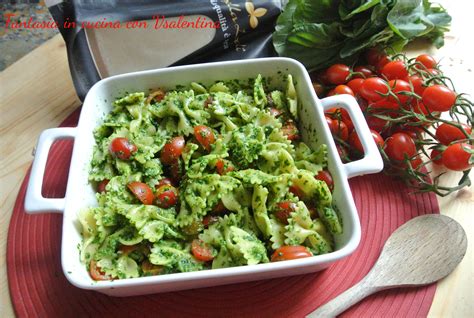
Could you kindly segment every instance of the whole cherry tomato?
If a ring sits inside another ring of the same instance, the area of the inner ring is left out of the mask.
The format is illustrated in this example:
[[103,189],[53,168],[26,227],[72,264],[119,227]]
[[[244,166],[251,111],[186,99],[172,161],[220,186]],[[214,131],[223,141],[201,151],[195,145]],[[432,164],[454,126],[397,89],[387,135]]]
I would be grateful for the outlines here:
[[351,88],[347,85],[344,85],[343,84],[336,86],[334,89],[334,95],[347,94],[354,96],[354,93]]
[[[451,142],[468,138],[463,132],[461,129],[447,123],[443,123],[437,128],[436,133],[436,137],[440,143],[444,144],[445,145],[449,145]],[[472,131],[471,127],[470,127],[465,124],[461,124],[468,136],[470,135]]]
[[326,70],[326,72],[327,78],[329,82],[330,83],[334,85],[345,84],[348,80],[351,72],[348,66],[343,64],[335,64],[331,66]]
[[456,93],[451,90],[445,86],[441,85],[434,85],[426,88],[422,95],[422,100],[425,106],[431,111],[438,111],[442,112],[450,110],[455,103],[457,97]]
[[442,151],[439,150],[435,148],[431,151],[430,158],[432,161],[434,163],[438,165],[443,165],[442,155]]
[[402,79],[406,78],[408,76],[408,72],[405,63],[402,61],[392,61],[383,66],[381,73],[387,80]]
[[437,66],[437,62],[436,61],[431,55],[426,54],[422,54],[418,56],[415,61],[420,63],[427,69],[432,69],[436,67]]
[[201,146],[209,152],[211,150],[211,146],[215,141],[215,137],[213,132],[211,128],[204,125],[199,125],[194,127],[194,135],[196,139],[201,145]]
[[290,260],[302,258],[311,257],[312,255],[306,248],[306,247],[298,245],[296,246],[292,246],[284,245],[277,249],[272,255],[271,260],[272,262]]
[[354,74],[353,75],[354,78],[360,78],[365,79],[370,77],[374,75],[373,71],[368,67],[366,66],[356,66],[353,71]]
[[404,133],[396,133],[386,139],[385,144],[384,150],[387,155],[391,160],[396,161],[404,161],[405,157],[412,158],[416,153],[416,147],[415,143],[412,138],[408,135]]
[[130,159],[131,155],[137,151],[137,147],[133,144],[126,138],[122,137],[118,137],[113,139],[109,147],[109,150],[112,155],[117,158],[122,160],[126,160]]
[[389,87],[387,82],[380,78],[376,77],[372,77],[365,80],[360,89],[361,96],[370,101],[378,101],[385,98],[389,91]]
[[364,79],[360,78],[356,78],[351,80],[350,80],[347,84],[355,95],[359,94],[361,88],[364,81]]
[[163,164],[167,164],[169,165],[176,161],[181,155],[183,151],[185,144],[185,142],[184,137],[180,136],[172,138],[169,142],[166,143],[161,151],[161,154],[160,159]]
[[458,144],[453,144],[447,147],[444,151],[442,155],[442,161],[445,167],[451,170],[458,171],[464,171],[469,169],[473,167],[472,158],[472,154],[474,150],[472,145],[465,143],[456,143]]

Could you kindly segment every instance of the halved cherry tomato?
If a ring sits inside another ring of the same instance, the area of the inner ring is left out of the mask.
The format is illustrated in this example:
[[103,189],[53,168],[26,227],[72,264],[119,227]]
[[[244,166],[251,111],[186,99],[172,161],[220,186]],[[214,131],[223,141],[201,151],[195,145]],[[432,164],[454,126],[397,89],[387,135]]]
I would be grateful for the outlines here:
[[89,271],[90,275],[94,280],[99,281],[112,280],[112,278],[100,269],[101,268],[97,266],[97,262],[95,260],[91,260],[90,262]]
[[98,183],[97,188],[97,192],[100,193],[105,193],[106,191],[106,187],[110,180],[106,179],[102,180],[102,181]]
[[297,259],[302,258],[311,257],[312,255],[307,249],[306,247],[298,245],[296,246],[292,246],[284,245],[286,246],[282,246],[275,251],[272,256],[271,259],[272,262],[280,261]]
[[138,199],[145,205],[149,205],[153,204],[153,199],[154,197],[153,192],[150,187],[146,184],[141,182],[134,181],[127,184],[127,186],[129,189],[135,196]]
[[213,251],[212,247],[202,241],[198,239],[194,239],[191,244],[191,248],[193,255],[197,260],[205,262],[210,261],[214,259]]
[[166,143],[161,151],[161,154],[160,159],[163,164],[167,164],[169,165],[176,161],[181,155],[183,150],[185,146],[185,142],[184,137],[180,136],[178,136],[173,138],[168,142]]
[[296,207],[296,204],[290,201],[282,201],[284,202],[280,202],[277,204],[277,208],[275,212],[275,217],[281,222],[285,224],[288,224],[288,217],[289,219],[291,213],[295,211]]
[[157,205],[162,208],[169,208],[176,205],[178,202],[178,192],[176,188],[171,185],[161,185],[157,190],[155,195],[156,199],[156,205]]
[[435,59],[430,55],[426,54],[422,54],[418,56],[415,61],[420,63],[426,67],[427,69],[431,69],[436,67],[437,63]]
[[120,245],[119,250],[121,253],[127,255],[138,249],[140,245],[138,244],[134,244],[136,245]]
[[210,104],[211,105],[213,103],[213,99],[212,96],[209,96],[204,102],[204,108],[208,108]]
[[327,185],[331,192],[334,190],[334,182],[332,176],[330,172],[326,170],[321,170],[315,177],[315,179],[322,181],[324,181]]
[[388,80],[401,79],[405,79],[408,75],[408,71],[407,71],[405,63],[402,61],[392,61],[388,63],[382,68],[381,74]]
[[209,225],[210,225],[217,222],[219,219],[219,217],[217,216],[211,215],[207,215],[203,218],[202,223],[206,229]]
[[305,195],[303,191],[297,186],[296,185],[292,185],[289,187],[289,191],[299,198],[301,200],[303,200]]
[[161,266],[153,264],[148,260],[144,260],[141,265],[142,273],[143,271],[144,276],[153,276],[161,274],[163,271],[163,266]]
[[183,174],[183,168],[181,160],[175,160],[175,161],[171,163],[168,170],[172,180],[174,184],[179,184]]
[[274,107],[270,107],[272,108],[269,108],[269,111],[271,115],[277,118],[278,117],[284,112]]
[[359,94],[361,88],[364,81],[364,79],[360,78],[356,78],[351,80],[346,85],[350,87],[354,94]]
[[365,79],[370,77],[374,75],[373,71],[368,67],[366,66],[356,66],[353,71],[354,74],[353,75],[354,78],[361,78]]
[[422,100],[425,106],[431,111],[438,111],[442,112],[447,111],[454,105],[457,97],[456,93],[451,90],[445,86],[441,85],[434,85],[426,88],[422,95]]
[[326,70],[326,72],[327,78],[329,82],[330,83],[336,85],[343,84],[347,82],[350,76],[350,70],[348,66],[343,64],[335,64],[331,66]]
[[282,133],[287,137],[287,139],[292,141],[299,140],[300,138],[299,132],[297,127],[295,123],[293,121],[289,120],[281,129]]
[[404,133],[396,133],[386,139],[384,148],[385,152],[390,159],[396,161],[403,161],[405,157],[412,158],[416,153],[416,146],[412,138],[408,135]]
[[334,89],[334,94],[337,95],[344,94],[348,94],[354,96],[354,93],[351,88],[347,85],[344,85],[343,84],[336,86]]
[[223,159],[218,159],[216,163],[216,169],[219,175],[224,175],[229,172],[234,170],[234,167],[230,161]]
[[201,145],[202,147],[208,151],[212,150],[211,149],[211,145],[215,143],[215,137],[213,132],[211,128],[204,125],[199,125],[194,127],[194,135],[196,139]]
[[130,159],[131,155],[137,151],[137,147],[133,144],[126,138],[122,137],[118,137],[113,139],[109,147],[109,150],[113,156],[117,158],[122,160],[126,160]]
[[[461,129],[447,123],[443,123],[437,128],[436,133],[436,137],[440,143],[444,144],[445,145],[449,145],[451,142],[468,138],[463,132]],[[472,131],[471,127],[470,127],[465,124],[461,124],[464,129],[468,135],[470,135]]]
[[361,87],[360,92],[361,96],[365,98],[370,101],[377,101],[382,99],[386,96],[389,91],[389,87],[386,81],[378,77],[372,77],[365,80]]
[[431,152],[430,157],[431,161],[436,164],[439,165],[443,165],[442,155],[442,151],[441,151],[437,149],[433,149]]
[[469,169],[473,167],[472,161],[471,159],[473,151],[474,151],[473,146],[467,143],[456,143],[458,144],[453,144],[449,146],[445,150],[442,155],[442,161],[445,167],[451,170],[458,171],[464,171]]
[[166,177],[162,179],[155,185],[155,189],[157,189],[162,186],[165,185],[173,185],[173,183],[171,179]]
[[222,200],[219,200],[217,204],[213,207],[212,212],[214,214],[222,214],[226,212],[227,210],[227,209],[223,203]]

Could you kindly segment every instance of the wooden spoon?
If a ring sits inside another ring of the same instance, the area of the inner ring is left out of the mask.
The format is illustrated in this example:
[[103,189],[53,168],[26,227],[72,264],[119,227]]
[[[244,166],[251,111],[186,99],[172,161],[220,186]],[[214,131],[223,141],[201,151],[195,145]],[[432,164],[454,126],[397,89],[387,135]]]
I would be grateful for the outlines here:
[[463,258],[467,248],[467,240],[465,232],[459,223],[447,216],[430,214],[417,217],[410,220],[396,230],[388,239],[376,263],[369,273],[357,284],[308,315],[307,317],[334,317],[373,293],[383,290],[396,287],[409,287],[425,285],[435,282],[446,276],[453,271]]

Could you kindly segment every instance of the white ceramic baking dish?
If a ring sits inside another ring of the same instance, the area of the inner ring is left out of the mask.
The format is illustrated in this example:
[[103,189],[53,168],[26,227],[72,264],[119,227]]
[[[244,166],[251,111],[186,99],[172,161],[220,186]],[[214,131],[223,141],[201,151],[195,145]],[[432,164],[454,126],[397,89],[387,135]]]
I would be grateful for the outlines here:
[[[55,212],[63,213],[62,246],[62,266],[64,274],[71,283],[79,288],[95,290],[112,296],[127,296],[179,290],[234,283],[315,272],[327,267],[332,263],[349,255],[358,247],[361,234],[360,224],[347,179],[359,175],[378,172],[383,168],[383,162],[361,111],[353,97],[348,95],[333,96],[320,100],[314,92],[309,75],[301,63],[294,60],[285,58],[264,58],[176,67],[125,74],[103,79],[92,87],[84,102],[77,128],[57,128],[45,130],[39,138],[25,200],[25,208],[28,213]],[[343,222],[343,234],[336,236],[336,250],[331,253],[297,260],[203,271],[110,281],[95,282],[90,277],[84,265],[80,263],[77,245],[82,241],[77,217],[78,212],[82,209],[97,204],[93,187],[88,182],[88,171],[94,143],[92,131],[101,123],[104,117],[111,109],[111,102],[126,92],[143,91],[159,87],[169,89],[195,81],[207,84],[219,80],[243,79],[254,78],[259,74],[272,78],[272,85],[283,87],[281,73],[293,75],[298,93],[300,122],[304,141],[313,147],[320,143],[328,144],[329,169],[334,179],[335,186],[333,196]],[[66,138],[74,138],[74,145],[65,198],[44,198],[41,194],[43,177],[49,149],[54,141]],[[324,116],[324,110],[333,107],[343,107],[349,112],[366,154],[363,159],[345,164],[340,161],[337,150]]]

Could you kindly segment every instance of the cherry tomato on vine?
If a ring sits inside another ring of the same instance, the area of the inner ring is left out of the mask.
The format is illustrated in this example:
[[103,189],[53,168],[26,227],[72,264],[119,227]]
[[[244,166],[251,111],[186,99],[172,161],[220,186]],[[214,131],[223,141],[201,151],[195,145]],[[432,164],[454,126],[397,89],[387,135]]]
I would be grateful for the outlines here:
[[382,68],[381,73],[387,80],[402,79],[406,78],[408,76],[408,72],[405,63],[402,61],[392,61],[388,63]]
[[368,49],[365,53],[365,57],[369,65],[376,66],[377,66],[378,62],[385,57],[386,57],[385,53],[382,52],[376,48],[370,48],[372,49]]
[[[355,130],[350,134],[349,139],[349,144],[350,144],[352,148],[356,150],[358,154],[363,154],[364,150],[358,135],[356,131]],[[383,147],[384,143],[383,137],[376,131],[372,129],[370,129],[371,134],[378,147]]]
[[364,81],[364,79],[360,78],[356,78],[351,80],[347,83],[347,84],[355,95],[359,94],[361,87]]
[[214,259],[213,251],[212,247],[202,241],[198,239],[194,239],[192,242],[191,246],[191,250],[193,254],[193,255],[197,260],[205,262],[210,261]]
[[382,99],[369,105],[373,111],[378,112],[378,111],[397,110],[399,109],[399,104],[394,101],[392,101],[388,99]]
[[376,77],[372,77],[365,80],[361,87],[360,92],[361,96],[370,101],[378,101],[384,98],[387,93],[389,92],[389,88],[387,82],[380,78]]
[[288,224],[288,217],[289,219],[291,213],[295,211],[296,207],[296,204],[290,201],[282,201],[277,204],[276,210],[274,214],[277,219],[284,224]]
[[380,72],[386,64],[390,63],[392,61],[386,56],[382,56],[379,60],[375,66],[377,71]]
[[464,171],[469,169],[473,167],[472,161],[471,159],[473,150],[473,146],[467,143],[456,143],[458,144],[453,144],[447,147],[444,151],[442,155],[442,161],[445,167],[451,170],[458,171]]
[[334,95],[347,94],[354,96],[354,93],[351,88],[347,85],[342,84],[337,86],[334,89]]
[[420,63],[426,67],[428,69],[432,69],[436,67],[437,63],[435,59],[430,55],[426,54],[422,54],[418,56],[415,61]]
[[315,92],[317,96],[322,96],[324,94],[325,90],[324,86],[320,83],[316,82],[313,82],[312,85]]
[[164,164],[168,164],[169,165],[176,161],[181,155],[185,145],[185,142],[184,137],[180,136],[172,138],[169,142],[166,143],[161,151],[161,155],[160,158],[162,163]]
[[457,97],[456,93],[451,90],[445,86],[441,85],[434,85],[426,88],[422,95],[422,100],[425,106],[431,111],[438,111],[442,112],[447,111],[454,105]]
[[162,208],[169,208],[176,205],[178,202],[178,192],[176,188],[171,185],[161,185],[157,190],[155,195],[156,199],[155,201],[158,206]]
[[416,153],[416,146],[414,140],[408,135],[404,133],[396,133],[389,137],[385,141],[385,145],[384,150],[386,154],[391,160],[396,161],[403,161],[405,157],[412,158]]
[[344,146],[340,144],[336,144],[336,148],[339,156],[341,160],[343,163],[348,161],[348,152],[345,146]]
[[[447,123],[443,123],[437,128],[436,133],[435,135],[439,142],[445,145],[449,145],[451,142],[468,138],[463,132],[461,129],[452,125]],[[471,127],[467,126],[468,125],[461,123],[463,124],[460,124],[466,132],[468,136],[470,135],[472,131]]]
[[331,192],[334,190],[334,182],[332,176],[330,172],[326,170],[321,170],[315,177],[315,179],[322,181],[324,181],[327,185]]
[[132,144],[127,138],[122,137],[118,137],[113,139],[109,147],[109,150],[113,156],[117,158],[122,160],[126,160],[130,159],[131,155],[137,151],[137,149],[136,145]]
[[387,120],[379,118],[370,114],[367,114],[366,119],[367,123],[369,127],[377,132],[381,133],[385,131],[388,126],[388,124]]
[[439,165],[443,165],[442,155],[442,151],[441,151],[437,149],[433,149],[431,152],[430,157],[431,161],[436,164]]
[[91,260],[90,263],[89,270],[91,278],[97,281],[100,281],[111,280],[112,278],[100,269],[100,268],[95,260]]
[[105,193],[106,191],[106,187],[110,180],[106,179],[102,180],[102,181],[98,183],[97,188],[97,192],[100,193]]
[[150,187],[146,184],[141,182],[134,181],[127,184],[128,189],[134,194],[136,198],[146,205],[150,205],[153,204],[153,199],[154,197],[153,192]]
[[365,66],[356,66],[353,71],[353,78],[360,78],[365,79],[370,77],[374,75],[374,73],[369,67]]
[[215,141],[215,137],[213,132],[211,128],[204,125],[199,125],[194,127],[194,136],[201,146],[209,152],[211,150],[211,146]]
[[[411,97],[410,97],[409,93],[411,93],[411,88],[409,83],[403,80],[397,79],[395,80],[390,80],[388,83],[392,92],[395,94],[401,104],[403,104],[407,102]],[[396,98],[392,96],[388,96],[388,100],[390,101],[397,102]]]
[[343,108],[331,108],[327,110],[324,113],[334,119],[336,121],[340,121],[342,120],[347,127],[349,131],[352,131],[353,127],[353,123],[348,112],[348,111]]
[[421,97],[425,89],[424,82],[422,78],[420,76],[416,75],[411,75],[406,78],[405,81],[410,82],[413,87],[413,91],[418,95]]
[[290,260],[302,258],[310,257],[313,255],[303,246],[298,245],[296,246],[292,246],[284,245],[277,249],[272,255],[271,260],[272,262]]
[[344,84],[348,81],[350,74],[350,69],[347,65],[341,64],[335,64],[331,66],[326,70],[326,72],[327,78],[329,82],[330,83],[334,85]]
[[419,155],[415,157],[407,161],[409,162],[404,162],[404,160],[401,164],[401,167],[405,169],[409,167],[407,166],[410,165],[413,170],[415,170],[419,168],[422,165],[423,161]]

